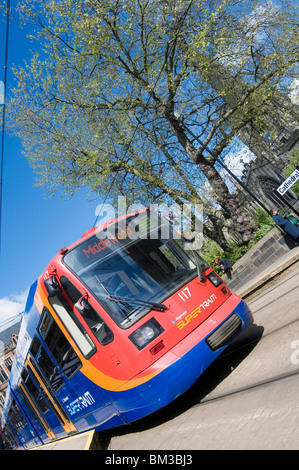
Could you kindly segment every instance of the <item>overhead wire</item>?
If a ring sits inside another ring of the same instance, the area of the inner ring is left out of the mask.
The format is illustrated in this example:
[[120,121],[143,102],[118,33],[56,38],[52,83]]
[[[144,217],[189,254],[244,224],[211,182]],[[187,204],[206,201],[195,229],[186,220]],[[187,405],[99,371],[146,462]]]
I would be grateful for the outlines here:
[[1,339],[1,335],[2,331],[7,329],[12,325],[16,323],[17,323],[17,319],[19,322],[22,320],[24,312],[19,312],[19,313],[15,315],[4,320],[0,321],[0,341]]
[[3,194],[3,173],[4,155],[5,121],[6,101],[7,79],[7,73],[8,55],[9,33],[10,11],[10,0],[7,0],[6,23],[5,51],[4,68],[4,86],[3,99],[2,120],[1,143],[0,169],[0,254],[1,252],[2,226],[3,206],[2,202]]

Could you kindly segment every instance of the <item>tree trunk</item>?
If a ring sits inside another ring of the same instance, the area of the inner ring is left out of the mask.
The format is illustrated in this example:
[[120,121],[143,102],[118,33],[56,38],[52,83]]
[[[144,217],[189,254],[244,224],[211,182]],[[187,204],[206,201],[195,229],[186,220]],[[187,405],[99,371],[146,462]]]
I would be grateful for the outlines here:
[[215,202],[220,205],[229,216],[232,222],[234,230],[239,233],[243,240],[247,242],[251,240],[257,228],[251,215],[246,212],[233,195],[229,192],[228,188],[214,166],[215,162],[211,162],[204,158],[202,153],[203,149],[199,151],[195,148],[193,144],[187,136],[183,127],[172,111],[166,110],[165,115],[167,118],[180,143],[188,154],[192,161],[196,164],[206,177],[210,184],[213,190],[213,197]]
[[222,207],[229,215],[233,223],[233,227],[242,237],[243,241],[249,242],[257,229],[253,218],[238,202],[235,196],[230,193],[226,185],[217,171],[208,161],[204,160],[197,164],[203,173],[204,173],[212,187],[213,191],[214,201]]

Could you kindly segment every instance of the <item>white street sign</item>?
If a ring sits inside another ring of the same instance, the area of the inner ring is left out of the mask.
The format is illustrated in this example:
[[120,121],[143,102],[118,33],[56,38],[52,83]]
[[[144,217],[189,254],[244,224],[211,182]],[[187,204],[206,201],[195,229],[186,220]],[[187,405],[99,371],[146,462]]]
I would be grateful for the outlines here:
[[299,171],[297,168],[282,184],[277,190],[281,195],[284,195],[299,179]]

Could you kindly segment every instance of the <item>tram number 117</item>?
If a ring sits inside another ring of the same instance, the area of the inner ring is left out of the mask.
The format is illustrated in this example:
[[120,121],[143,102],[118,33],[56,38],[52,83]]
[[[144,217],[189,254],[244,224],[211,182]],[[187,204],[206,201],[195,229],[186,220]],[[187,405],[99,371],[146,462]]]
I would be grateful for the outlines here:
[[182,300],[185,302],[187,300],[191,297],[191,295],[190,291],[188,287],[186,287],[179,292],[181,293],[178,293],[178,295],[181,299]]

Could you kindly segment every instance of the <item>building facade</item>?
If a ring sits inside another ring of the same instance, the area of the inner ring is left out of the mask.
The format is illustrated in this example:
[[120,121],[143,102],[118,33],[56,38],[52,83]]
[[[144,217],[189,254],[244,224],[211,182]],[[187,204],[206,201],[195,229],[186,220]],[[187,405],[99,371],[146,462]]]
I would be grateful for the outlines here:
[[8,385],[10,373],[12,365],[18,338],[18,334],[20,329],[20,322],[19,322],[4,330],[0,332],[0,415],[1,415],[5,399],[6,391]]
[[[247,165],[242,179],[244,184],[252,191],[257,198],[269,207],[274,207],[286,210],[299,207],[299,197],[290,189],[283,197],[277,192],[277,188],[281,185],[286,178],[283,170],[289,162],[290,152],[299,148],[299,109],[298,102],[286,95],[276,91],[272,98],[264,101],[254,108],[251,117],[238,133],[238,137],[257,158]],[[243,78],[235,79],[229,69],[219,64],[210,74],[209,81],[214,90],[221,93],[228,108],[234,109],[238,104],[238,100],[242,102],[242,96],[248,92],[249,86]],[[242,107],[239,118],[242,119]]]
[[[245,165],[245,168],[242,179],[245,185],[254,192],[255,196],[270,208],[282,209],[284,211],[292,210],[298,212],[299,208],[299,200],[297,195],[290,188],[282,197],[277,190],[282,183],[287,178],[282,169],[281,169],[264,159],[256,158],[255,160]],[[286,153],[282,158],[286,166],[288,162]]]

